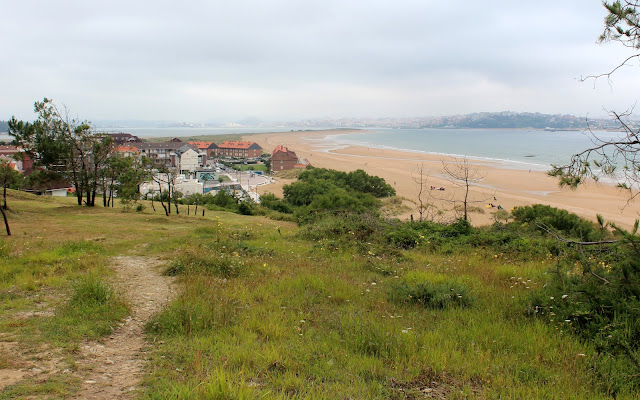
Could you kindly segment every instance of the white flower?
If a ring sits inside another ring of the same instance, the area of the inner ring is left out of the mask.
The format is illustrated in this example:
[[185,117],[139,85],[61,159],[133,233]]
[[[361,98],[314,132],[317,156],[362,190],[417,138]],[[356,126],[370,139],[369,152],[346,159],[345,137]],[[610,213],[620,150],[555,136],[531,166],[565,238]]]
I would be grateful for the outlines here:
[[562,294],[562,299],[564,299],[568,297],[567,293],[566,295],[565,293],[563,296]]

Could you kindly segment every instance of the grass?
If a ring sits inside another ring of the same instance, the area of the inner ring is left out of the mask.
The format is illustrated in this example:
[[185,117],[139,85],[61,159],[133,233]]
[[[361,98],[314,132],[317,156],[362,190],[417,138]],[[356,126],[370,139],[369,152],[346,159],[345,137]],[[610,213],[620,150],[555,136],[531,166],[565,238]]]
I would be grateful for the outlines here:
[[[442,398],[607,398],[608,379],[615,379],[615,371],[598,370],[598,355],[594,348],[555,326],[525,316],[524,309],[531,292],[543,287],[554,260],[543,257],[510,257],[478,247],[464,252],[433,252],[426,244],[388,256],[382,248],[358,240],[347,246],[342,240],[304,236],[293,223],[220,212],[208,212],[206,218],[182,215],[166,217],[147,208],[139,213],[73,206],[73,199],[38,198],[10,192],[12,237],[0,237],[0,332],[21,342],[21,353],[2,356],[0,365],[10,366],[43,346],[59,349],[71,369],[77,347],[82,340],[107,334],[110,326],[128,312],[114,285],[108,258],[123,253],[158,257],[167,261],[167,272],[178,277],[178,296],[146,324],[150,347],[149,364],[140,397],[144,399],[254,399],[328,399],[332,398],[385,399],[423,398],[427,392]],[[0,398],[35,397],[61,398],[72,394],[79,382],[56,374],[45,384],[26,381],[0,391]],[[44,309],[51,314],[18,319],[19,315]],[[620,392],[621,399],[635,394]],[[77,333],[66,329],[77,325]]]
[[247,165],[241,164],[237,164],[232,167],[235,169],[241,171],[256,171],[267,172],[267,166],[263,164],[251,164]]

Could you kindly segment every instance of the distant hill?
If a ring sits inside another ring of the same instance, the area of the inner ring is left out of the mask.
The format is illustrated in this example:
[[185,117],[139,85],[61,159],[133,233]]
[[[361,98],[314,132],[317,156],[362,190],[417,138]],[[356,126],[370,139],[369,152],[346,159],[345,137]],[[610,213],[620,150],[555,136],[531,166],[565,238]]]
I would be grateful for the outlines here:
[[8,132],[8,122],[6,121],[0,121],[0,132]]
[[522,128],[539,129],[551,128],[562,130],[582,130],[589,126],[595,129],[616,128],[620,125],[613,119],[595,119],[563,114],[544,114],[540,113],[503,111],[504,112],[486,112],[449,116],[427,117],[379,118],[364,118],[316,119],[286,123],[290,126],[331,128],[342,127],[375,128],[373,127],[396,128],[489,128],[498,129],[503,128],[518,129]]
[[568,115],[554,115],[535,113],[525,113],[503,112],[491,113],[485,112],[456,116],[442,117],[439,121],[435,121],[429,126],[434,127],[482,128],[527,128],[542,129],[546,128],[563,129],[583,129],[587,127],[586,119]]

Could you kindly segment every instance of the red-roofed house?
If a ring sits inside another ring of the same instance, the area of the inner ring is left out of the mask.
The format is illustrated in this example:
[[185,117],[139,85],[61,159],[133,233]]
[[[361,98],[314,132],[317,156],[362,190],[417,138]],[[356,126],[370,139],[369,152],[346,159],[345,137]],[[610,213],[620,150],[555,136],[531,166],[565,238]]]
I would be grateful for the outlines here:
[[295,152],[288,150],[288,148],[282,145],[278,145],[273,151],[271,155],[271,170],[275,172],[285,170],[293,169],[298,162],[298,158]]
[[9,145],[0,145],[0,159],[11,162],[14,166],[14,168],[26,174],[31,174],[33,167],[33,160],[22,149],[15,146]]
[[222,157],[245,158],[259,158],[262,154],[262,148],[258,144],[254,142],[244,141],[226,141],[218,146],[217,155]]
[[196,148],[199,154],[203,155],[203,165],[206,164],[207,160],[213,158],[217,155],[218,151],[218,145],[211,141],[191,141],[187,143]]
[[116,152],[120,153],[124,156],[134,156],[139,154],[140,153],[138,149],[136,147],[127,145],[120,145],[115,148]]

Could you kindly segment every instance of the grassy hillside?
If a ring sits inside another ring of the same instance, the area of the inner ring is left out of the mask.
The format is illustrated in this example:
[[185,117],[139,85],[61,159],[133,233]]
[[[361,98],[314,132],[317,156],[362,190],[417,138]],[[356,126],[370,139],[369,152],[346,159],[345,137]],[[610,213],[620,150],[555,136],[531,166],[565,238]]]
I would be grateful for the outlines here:
[[[81,383],[73,373],[78,347],[84,339],[107,335],[128,312],[128,301],[117,292],[117,275],[109,268],[111,257],[122,254],[162,258],[165,272],[179,278],[176,298],[146,324],[150,348],[148,372],[138,396],[145,399],[278,398],[340,399],[499,398],[604,398],[615,377],[606,370],[612,364],[600,363],[594,348],[568,333],[560,324],[549,324],[524,314],[529,297],[546,282],[555,262],[551,255],[520,257],[481,246],[436,251],[429,243],[407,250],[359,240],[356,232],[346,232],[339,238],[318,236],[291,223],[222,212],[209,212],[203,217],[154,213],[148,206],[140,214],[113,209],[76,207],[73,199],[39,198],[11,191],[9,201],[13,237],[0,236],[0,340],[14,347],[0,346],[0,370],[18,369],[34,357],[57,359],[58,367],[41,380],[21,379],[1,390],[0,399],[22,397],[63,398],[73,394]],[[83,300],[90,291],[91,303]],[[618,396],[626,396],[623,386]]]

